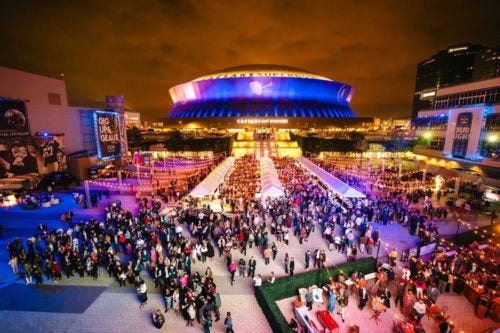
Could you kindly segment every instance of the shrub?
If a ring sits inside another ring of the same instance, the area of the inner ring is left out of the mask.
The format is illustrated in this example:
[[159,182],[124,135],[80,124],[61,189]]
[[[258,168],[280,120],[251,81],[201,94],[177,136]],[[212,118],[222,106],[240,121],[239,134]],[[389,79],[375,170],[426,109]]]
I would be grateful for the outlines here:
[[373,272],[375,265],[375,259],[371,258],[367,258],[347,263],[339,266],[333,266],[326,269],[311,271],[289,277],[278,279],[272,284],[264,284],[256,291],[256,298],[271,327],[274,332],[291,332],[288,326],[288,323],[276,303],[276,301],[298,295],[298,289],[313,285],[322,286],[328,283],[328,279],[331,277],[335,279],[341,272],[348,277],[354,271],[359,271],[367,274]]

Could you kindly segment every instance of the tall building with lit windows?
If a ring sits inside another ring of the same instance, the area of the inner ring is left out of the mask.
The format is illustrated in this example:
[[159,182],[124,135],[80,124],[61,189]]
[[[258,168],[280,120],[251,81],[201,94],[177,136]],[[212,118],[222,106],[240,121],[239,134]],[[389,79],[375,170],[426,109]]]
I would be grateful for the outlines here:
[[488,79],[500,76],[499,51],[499,47],[493,48],[466,43],[465,44],[452,46],[435,54],[418,64],[416,77],[412,111],[412,119],[414,122],[419,111],[429,109],[433,103],[436,96],[436,90],[456,85]]
[[414,152],[421,156],[429,162],[450,169],[455,169],[465,166],[473,166],[478,174],[483,174],[487,177],[500,179],[500,77],[457,85],[436,90],[434,98],[431,104],[427,109],[418,112],[418,116],[414,121],[415,134],[418,138]]

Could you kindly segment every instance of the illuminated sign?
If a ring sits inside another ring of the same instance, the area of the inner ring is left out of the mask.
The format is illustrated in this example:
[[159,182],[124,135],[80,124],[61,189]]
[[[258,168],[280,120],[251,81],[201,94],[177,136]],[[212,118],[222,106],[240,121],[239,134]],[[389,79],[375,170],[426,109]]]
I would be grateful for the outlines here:
[[466,50],[468,49],[468,46],[464,46],[460,47],[457,47],[448,49],[447,52],[450,53]]
[[452,155],[456,157],[465,157],[467,151],[469,138],[471,131],[472,120],[473,116],[472,112],[463,112],[458,114],[454,137],[452,152]]
[[424,98],[432,97],[436,95],[436,92],[434,91],[430,91],[432,92],[428,92],[422,93],[421,97]]
[[286,124],[288,123],[288,119],[276,119],[248,118],[244,118],[242,119],[238,119],[237,122],[239,124]]
[[119,116],[117,112],[101,111],[94,111],[94,126],[97,148],[98,157],[101,159],[106,159],[121,156],[121,142],[120,135]]

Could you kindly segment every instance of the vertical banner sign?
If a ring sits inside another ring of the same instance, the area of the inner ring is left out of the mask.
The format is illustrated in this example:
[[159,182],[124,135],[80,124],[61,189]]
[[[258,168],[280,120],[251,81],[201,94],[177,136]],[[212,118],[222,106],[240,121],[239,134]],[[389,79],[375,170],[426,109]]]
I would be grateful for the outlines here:
[[106,159],[121,156],[121,143],[120,136],[119,115],[117,112],[101,111],[94,111],[94,123],[98,156],[101,159]]
[[468,146],[469,137],[471,132],[471,127],[473,115],[472,112],[463,112],[458,114],[452,150],[452,156],[462,158],[466,157],[467,150]]

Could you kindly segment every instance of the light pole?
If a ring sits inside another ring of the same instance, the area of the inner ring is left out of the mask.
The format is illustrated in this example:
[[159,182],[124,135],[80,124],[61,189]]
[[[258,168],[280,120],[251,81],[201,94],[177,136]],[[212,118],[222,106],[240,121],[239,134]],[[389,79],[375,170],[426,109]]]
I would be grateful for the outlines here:
[[376,260],[375,267],[375,272],[377,269],[378,265],[379,253],[381,244],[381,240],[379,240],[377,244]]
[[456,237],[458,235],[459,229],[461,225],[461,219],[459,218],[457,222],[458,222],[457,224]]

